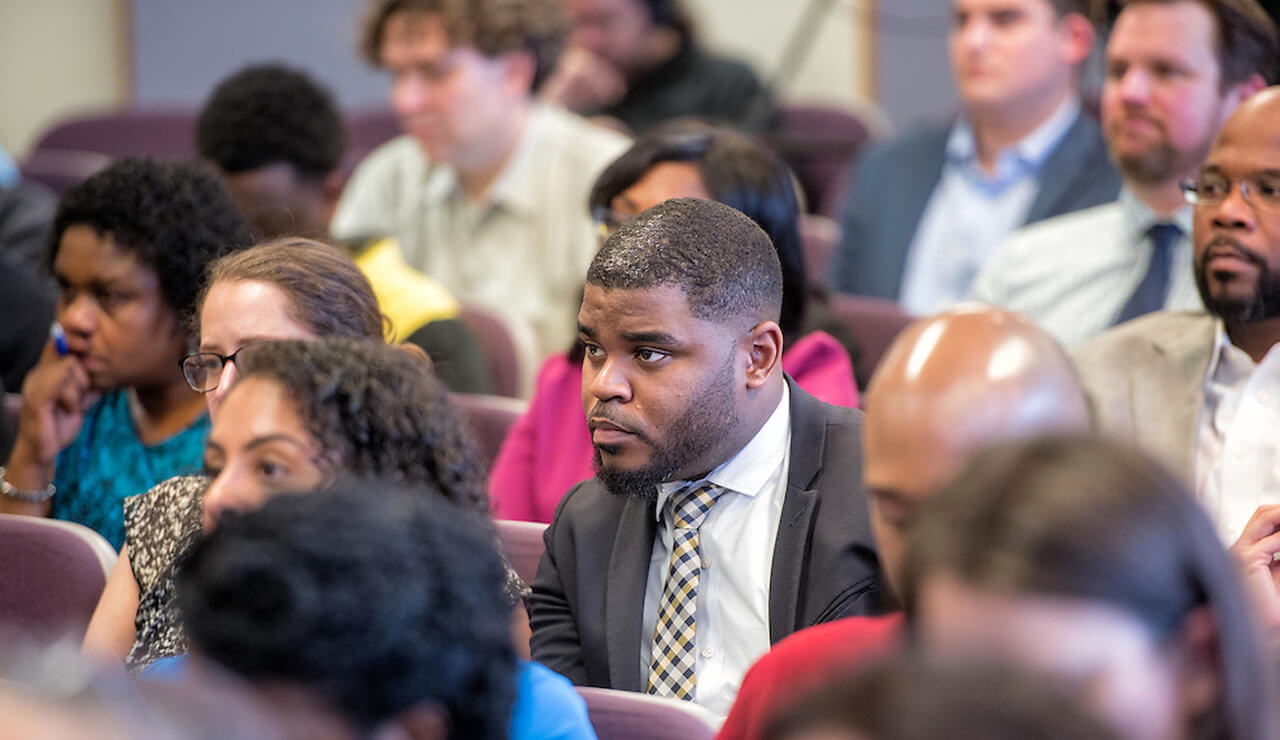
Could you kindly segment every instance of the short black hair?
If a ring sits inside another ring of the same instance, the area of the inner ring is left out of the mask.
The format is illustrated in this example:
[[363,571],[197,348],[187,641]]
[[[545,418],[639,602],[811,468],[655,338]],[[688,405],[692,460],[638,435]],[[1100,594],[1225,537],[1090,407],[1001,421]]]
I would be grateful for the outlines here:
[[346,135],[342,117],[331,93],[302,71],[285,65],[272,63],[247,66],[219,83],[203,107],[196,124],[196,138],[199,155],[227,173],[234,174],[282,162],[291,165],[300,176],[321,179],[338,168],[346,147]]
[[696,198],[678,198],[656,205],[622,226],[608,238],[594,258],[587,273],[586,283],[608,289],[640,289],[671,285],[684,290],[692,315],[722,323],[736,317],[749,316],[754,321],[779,319],[782,301],[782,276],[778,256],[767,236],[750,218],[734,208],[715,201]]
[[664,162],[690,163],[698,168],[704,187],[711,198],[745,213],[765,231],[777,251],[782,272],[783,297],[779,324],[787,340],[798,338],[805,320],[808,297],[808,280],[799,226],[800,208],[794,179],[789,168],[778,155],[747,135],[734,129],[691,119],[678,119],[655,126],[639,136],[630,148],[605,168],[594,184],[588,200],[593,217],[607,209],[614,198],[635,184],[651,169]]
[[190,638],[201,654],[247,679],[299,684],[318,693],[357,726],[368,730],[416,704],[435,701],[449,713],[450,738],[503,740],[514,702],[517,662],[509,631],[510,613],[504,589],[506,571],[491,524],[478,515],[450,504],[434,492],[408,488],[375,478],[342,479],[327,490],[272,497],[260,509],[228,515],[187,553],[177,573],[176,592]]
[[238,383],[254,376],[276,381],[291,399],[303,423],[325,452],[334,454],[337,468],[358,475],[381,475],[408,485],[429,484],[439,489],[448,499],[480,513],[488,510],[485,468],[466,419],[449,398],[448,392],[424,361],[403,349],[375,342],[340,338],[325,338],[317,340],[267,342],[238,357]]
[[178,318],[184,322],[191,316],[207,265],[219,257],[252,244],[250,231],[236,204],[217,175],[202,164],[125,157],[68,190],[60,201],[50,238],[50,266],[56,261],[62,237],[71,226],[84,225],[104,236],[110,236],[119,250],[134,255],[140,263],[155,272],[163,299]]

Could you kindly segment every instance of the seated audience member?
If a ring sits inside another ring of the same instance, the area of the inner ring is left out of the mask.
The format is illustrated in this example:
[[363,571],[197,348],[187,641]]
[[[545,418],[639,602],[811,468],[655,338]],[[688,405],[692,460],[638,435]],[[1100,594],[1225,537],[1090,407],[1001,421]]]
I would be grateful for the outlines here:
[[[299,235],[329,241],[328,225],[341,190],[342,174],[339,168],[347,143],[341,114],[329,91],[300,71],[275,63],[247,67],[219,83],[204,106],[197,121],[197,146],[201,156],[217,167],[260,240]],[[493,389],[488,367],[478,344],[458,318],[460,304],[441,284],[406,265],[394,238],[373,235],[344,245],[370,280],[382,310],[389,320],[393,339],[419,344],[430,354],[436,374],[452,391],[486,393]]]
[[214,524],[222,511],[257,505],[283,487],[312,485],[339,472],[388,475],[407,483],[434,483],[449,499],[482,512],[485,508],[484,473],[463,421],[421,359],[401,351],[366,341],[325,339],[312,341],[270,342],[240,350],[234,365],[239,377],[217,410],[204,461],[209,477],[177,479],[129,503],[129,563],[122,556],[86,634],[85,651],[125,659],[130,669],[138,670],[156,659],[185,652],[185,636],[173,610],[172,580],[174,560],[195,535]]
[[0,511],[67,519],[94,528],[118,549],[124,538],[121,502],[173,475],[197,471],[209,426],[203,398],[188,387],[177,367],[191,341],[186,320],[193,307],[200,277],[211,260],[248,244],[248,231],[232,200],[215,175],[195,165],[126,158],[87,179],[63,195],[52,230],[52,269],[60,288],[56,316],[65,334],[65,345],[50,341],[23,386],[23,405],[17,438],[0,480]]
[[[865,483],[869,495],[870,519],[884,578],[898,593],[903,544],[921,506],[966,463],[968,457],[992,442],[1051,432],[1084,430],[1088,424],[1087,406],[1067,355],[1055,341],[1024,318],[998,310],[965,305],[911,324],[896,338],[873,377],[867,396],[864,437]],[[806,629],[779,643],[749,669],[719,736],[723,740],[759,740],[778,708],[802,693],[861,664],[899,642],[900,619],[896,616],[875,618],[853,617]]]
[[391,102],[407,134],[378,148],[358,166],[341,198],[331,227],[335,236],[345,239],[377,234],[396,237],[408,264],[442,283],[457,298],[502,313],[534,346],[533,364],[570,344],[578,286],[598,242],[583,205],[596,174],[627,145],[626,138],[555,106],[533,100],[530,92],[550,69],[565,32],[556,0],[473,0],[464,3],[439,0],[371,0],[362,49],[369,60],[392,74]]
[[571,24],[570,43],[539,93],[583,115],[602,115],[616,120],[633,132],[642,132],[666,120],[683,117],[695,117],[755,132],[772,127],[777,114],[769,92],[747,64],[705,51],[695,37],[693,26],[678,0],[568,0],[567,8]]
[[1191,208],[1182,197],[1181,182],[1196,175],[1218,131],[1238,104],[1272,80],[1277,62],[1276,27],[1253,0],[1133,0],[1123,5],[1106,47],[1106,77],[1102,88],[1101,113],[1110,156],[1124,176],[1124,188],[1115,202],[1040,223],[1014,234],[995,254],[974,283],[972,297],[1025,314],[1071,346],[1115,325],[1156,310],[1201,310],[1191,271]]
[[277,496],[256,510],[227,515],[192,548],[177,576],[178,601],[198,656],[249,680],[267,702],[291,714],[302,708],[336,728],[347,727],[340,737],[393,737],[471,740],[505,740],[516,694],[517,659],[509,638],[505,565],[495,546],[493,529],[480,517],[442,501],[442,492],[425,481],[404,489],[373,479],[340,480],[332,490]]
[[[790,172],[778,157],[741,133],[688,121],[663,124],[642,135],[628,151],[607,167],[593,189],[588,203],[608,233],[640,212],[669,198],[687,196],[713,199],[736,208],[752,218],[772,240],[783,271],[783,301],[779,324],[785,342],[781,368],[802,388],[827,403],[853,407],[859,402],[849,353],[825,330],[845,331],[839,321],[831,320],[821,300],[809,292],[799,229],[796,190]],[[573,485],[593,475],[591,438],[581,406],[582,345],[576,343],[567,355],[554,355],[540,369],[531,405],[510,430],[492,470],[490,489],[497,517],[549,522],[561,497]]]
[[1238,579],[1213,527],[1186,487],[1147,458],[1112,441],[1095,438],[1051,438],[999,446],[978,454],[963,473],[926,505],[908,540],[902,581],[906,617],[920,650],[937,657],[1001,659],[1026,665],[1074,683],[1096,711],[1126,737],[1141,740],[1176,738],[1269,738],[1275,736],[1272,662],[1259,641]]
[[763,231],[743,213],[715,201],[680,197],[647,210],[609,236],[590,267],[578,324],[585,350],[582,397],[595,451],[596,476],[566,493],[545,536],[547,548],[530,596],[533,658],[580,684],[636,691],[694,701],[720,714],[727,711],[745,670],[771,644],[802,627],[848,615],[877,613],[878,567],[861,486],[860,411],[821,403],[780,370],[782,275],[776,251]]
[[839,291],[898,300],[909,313],[931,314],[966,298],[974,277],[1009,233],[1021,225],[1111,201],[1119,188],[1119,178],[1108,160],[1096,122],[1081,107],[1078,95],[1078,71],[1095,43],[1085,0],[950,0],[955,15],[948,42],[951,69],[961,104],[957,120],[867,148],[854,168],[842,223],[843,235],[832,261],[832,285]]
[[0,323],[0,388],[18,392],[27,374],[37,363],[50,335],[50,326],[54,319],[54,301],[44,290],[39,278],[24,266],[11,259],[10,255],[0,252],[0,316],[5,317]]
[[57,206],[57,199],[52,192],[35,183],[0,184],[0,252],[41,280],[42,287],[47,283],[51,293],[54,287],[47,277],[49,264],[49,234]]
[[1107,332],[1079,348],[1075,355],[1100,429],[1147,448],[1193,484],[1225,542],[1235,541],[1258,505],[1280,502],[1280,442],[1275,433],[1275,402],[1280,399],[1280,352],[1272,349],[1280,340],[1280,180],[1271,181],[1280,168],[1280,137],[1274,124],[1280,114],[1280,88],[1270,88],[1247,100],[1227,122],[1197,177],[1188,185],[1187,198],[1193,204],[1194,276],[1208,314],[1159,312]]
[[[379,342],[383,336],[383,319],[367,279],[342,251],[321,243],[298,238],[267,243],[222,257],[209,265],[201,294],[196,297],[195,333],[200,338],[196,350],[182,359],[182,370],[192,390],[205,394],[210,416],[215,418],[222,400],[237,378],[239,351],[253,344],[272,340],[341,337]],[[128,497],[124,503],[124,544],[84,640],[90,651],[124,659],[136,641],[148,645],[153,638],[139,637],[134,628],[140,597],[151,600],[168,598],[167,581],[159,578],[181,543],[200,529],[200,500],[208,481],[200,476],[183,475],[165,480],[143,495]]]
[[765,740],[1025,740],[1119,740],[1119,736],[1083,708],[1068,689],[1038,674],[1005,665],[985,663],[928,661],[913,657],[904,657],[875,666],[827,685],[803,698],[772,723],[764,735]]

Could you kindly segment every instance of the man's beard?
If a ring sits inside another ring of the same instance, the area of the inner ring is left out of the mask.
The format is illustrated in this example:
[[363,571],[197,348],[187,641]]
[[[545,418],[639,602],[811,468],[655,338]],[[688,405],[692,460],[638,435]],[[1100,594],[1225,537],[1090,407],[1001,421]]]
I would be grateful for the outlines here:
[[[1250,323],[1280,317],[1280,275],[1272,273],[1263,259],[1231,238],[1224,236],[1214,238],[1203,251],[1195,266],[1195,276],[1198,290],[1206,310],[1230,324]],[[1216,298],[1210,294],[1207,264],[1211,248],[1220,246],[1232,247],[1239,257],[1254,265],[1258,271],[1252,296],[1244,299],[1234,298]]]
[[637,440],[651,446],[651,456],[648,464],[635,470],[617,470],[604,465],[599,447],[594,448],[593,465],[598,479],[610,493],[640,500],[654,500],[658,495],[658,486],[669,480],[685,466],[704,457],[738,425],[739,415],[733,393],[734,367],[732,354],[724,368],[708,382],[681,416],[669,425],[665,442],[658,443],[645,436],[637,435]]

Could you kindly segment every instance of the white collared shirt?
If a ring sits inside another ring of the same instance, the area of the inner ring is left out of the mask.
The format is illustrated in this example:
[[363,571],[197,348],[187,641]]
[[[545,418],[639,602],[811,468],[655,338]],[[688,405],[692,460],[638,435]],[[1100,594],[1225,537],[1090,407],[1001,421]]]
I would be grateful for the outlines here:
[[1199,418],[1196,451],[1196,480],[1201,499],[1226,543],[1234,543],[1258,505],[1280,503],[1280,392],[1280,352],[1274,345],[1259,364],[1231,342],[1220,320],[1215,331],[1215,349],[1204,382],[1204,403]]
[[403,135],[378,148],[359,164],[344,192],[330,227],[336,237],[395,236],[409,265],[440,282],[463,303],[476,304],[502,314],[531,345],[525,365],[531,373],[549,353],[567,351],[575,336],[580,290],[588,266],[598,246],[598,233],[587,210],[587,196],[599,172],[629,145],[626,138],[557,107],[534,102],[514,150],[481,201],[468,200],[451,165],[431,161],[415,138]]
[[[735,456],[711,472],[704,480],[726,488],[698,531],[703,563],[696,605],[696,703],[722,716],[727,715],[746,671],[770,646],[769,599],[773,552],[787,486],[790,457],[791,425],[789,388],[785,385],[781,400],[761,429]],[[673,522],[665,504],[668,497],[688,484],[685,480],[661,485],[655,511],[660,524],[651,555],[644,601],[640,655],[641,685],[647,685],[654,631],[674,541]]]
[[939,181],[927,203],[907,255],[900,292],[900,302],[907,311],[919,315],[933,314],[963,300],[982,265],[1010,233],[1023,224],[1040,188],[1040,168],[1080,114],[1079,100],[1072,95],[1033,131],[1014,144],[998,152],[992,173],[985,173],[978,161],[977,144],[971,124],[961,118],[953,128],[946,145],[946,161]]

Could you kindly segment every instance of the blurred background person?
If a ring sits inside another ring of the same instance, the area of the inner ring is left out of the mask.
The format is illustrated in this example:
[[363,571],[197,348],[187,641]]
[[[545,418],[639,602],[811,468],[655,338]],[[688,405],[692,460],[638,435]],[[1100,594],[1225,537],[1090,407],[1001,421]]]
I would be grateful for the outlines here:
[[1149,459],[1110,440],[1065,437],[1010,443],[977,454],[968,467],[924,508],[908,540],[901,582],[907,620],[921,650],[932,655],[1010,660],[1067,680],[1119,731],[1130,738],[1266,738],[1275,737],[1273,662],[1260,641],[1240,584],[1210,522],[1185,486]]
[[[330,92],[303,72],[279,63],[247,66],[219,83],[203,106],[196,124],[196,143],[200,156],[217,167],[260,240],[299,235],[331,243],[328,225],[342,190],[343,174],[340,168],[347,145],[342,116]],[[384,234],[369,234],[342,244],[369,279],[382,311],[390,322],[391,339],[419,344],[431,357],[438,377],[455,392],[488,393],[493,387],[487,363],[474,337],[459,318],[460,303],[442,285],[407,265],[394,238]]]

